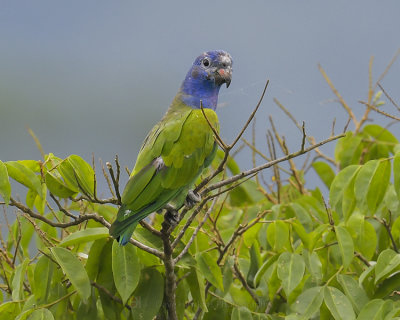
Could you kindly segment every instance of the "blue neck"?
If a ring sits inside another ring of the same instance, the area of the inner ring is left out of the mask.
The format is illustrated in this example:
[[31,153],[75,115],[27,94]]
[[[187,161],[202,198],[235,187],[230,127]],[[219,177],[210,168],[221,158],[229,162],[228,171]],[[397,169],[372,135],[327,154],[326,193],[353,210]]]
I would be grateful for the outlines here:
[[193,108],[200,109],[200,100],[204,108],[209,108],[215,110],[217,106],[218,99],[218,95],[220,87],[215,85],[214,81],[210,81],[200,77],[196,78],[192,77],[192,72],[189,72],[186,77],[180,89],[181,95],[181,100],[187,105]]

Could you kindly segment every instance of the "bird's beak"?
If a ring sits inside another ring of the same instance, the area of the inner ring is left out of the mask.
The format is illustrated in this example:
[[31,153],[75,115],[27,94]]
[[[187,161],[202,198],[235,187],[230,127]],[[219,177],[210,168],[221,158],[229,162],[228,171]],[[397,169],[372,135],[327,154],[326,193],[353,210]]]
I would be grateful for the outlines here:
[[226,87],[228,88],[231,82],[232,76],[232,68],[230,66],[223,68],[219,68],[215,71],[214,76],[215,82],[217,85],[221,85],[224,83],[226,83]]

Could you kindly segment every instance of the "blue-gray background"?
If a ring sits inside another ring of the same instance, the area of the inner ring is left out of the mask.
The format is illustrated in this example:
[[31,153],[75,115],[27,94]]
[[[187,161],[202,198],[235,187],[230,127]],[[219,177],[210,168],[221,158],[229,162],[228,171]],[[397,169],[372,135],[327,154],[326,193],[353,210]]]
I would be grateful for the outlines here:
[[[61,157],[76,153],[89,161],[92,153],[106,161],[111,161],[116,153],[120,156],[122,165],[132,167],[140,145],[148,131],[163,115],[195,57],[202,52],[211,49],[226,49],[234,57],[234,73],[231,87],[221,89],[219,114],[223,139],[231,141],[255,105],[267,78],[271,81],[267,94],[257,119],[257,144],[265,151],[265,133],[268,126],[268,114],[273,115],[279,131],[284,134],[292,151],[299,147],[301,138],[297,130],[275,105],[272,100],[275,96],[290,110],[299,121],[305,120],[307,132],[319,140],[329,136],[332,121],[336,116],[338,132],[348,120],[316,67],[320,62],[340,92],[359,116],[365,109],[357,100],[366,99],[368,88],[368,64],[370,57],[374,55],[374,78],[380,74],[400,46],[400,4],[399,0],[325,1],[128,1],[2,1],[0,5],[0,159],[4,161],[23,159],[39,159],[40,155],[26,128],[31,128],[39,138],[46,152],[51,152]],[[397,61],[382,83],[395,100],[400,98],[400,61]],[[249,152],[243,152],[238,160],[244,168],[250,166]],[[333,143],[326,151],[332,155]],[[99,188],[106,190],[103,181]],[[394,108],[387,106],[387,110],[393,112]]]

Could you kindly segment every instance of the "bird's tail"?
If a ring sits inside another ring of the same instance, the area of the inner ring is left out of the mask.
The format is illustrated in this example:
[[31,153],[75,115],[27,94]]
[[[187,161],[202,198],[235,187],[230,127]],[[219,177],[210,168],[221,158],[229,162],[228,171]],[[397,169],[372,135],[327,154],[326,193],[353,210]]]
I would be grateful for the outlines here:
[[[141,219],[130,221],[125,221],[127,220],[119,221],[117,218],[112,224],[109,230],[110,235],[118,241],[120,245],[124,246],[128,243],[138,223]],[[124,204],[120,208],[117,216],[120,216],[120,213],[125,211],[126,209]],[[134,219],[135,216],[130,217]]]

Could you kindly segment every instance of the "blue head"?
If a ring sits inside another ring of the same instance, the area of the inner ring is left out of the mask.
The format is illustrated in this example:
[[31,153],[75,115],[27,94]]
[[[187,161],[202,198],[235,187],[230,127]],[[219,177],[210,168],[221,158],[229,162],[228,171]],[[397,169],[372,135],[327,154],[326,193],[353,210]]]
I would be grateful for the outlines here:
[[219,89],[224,82],[228,88],[231,81],[232,71],[232,59],[228,52],[220,50],[216,50],[206,52],[196,58],[181,87],[181,98],[184,103],[194,108],[200,108],[200,100],[204,108],[210,108],[215,110],[217,105]]

